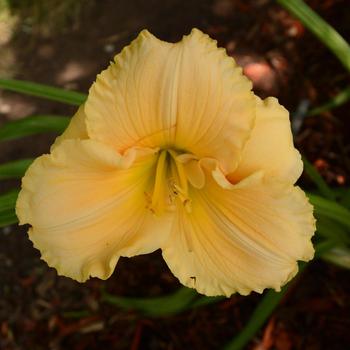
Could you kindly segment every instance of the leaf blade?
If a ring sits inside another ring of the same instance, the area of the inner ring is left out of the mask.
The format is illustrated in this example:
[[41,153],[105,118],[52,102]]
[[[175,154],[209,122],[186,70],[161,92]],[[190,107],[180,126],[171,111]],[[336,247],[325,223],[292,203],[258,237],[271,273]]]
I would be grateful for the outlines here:
[[335,202],[314,194],[307,193],[308,199],[309,197],[310,202],[314,207],[316,215],[322,215],[338,222],[344,225],[348,228],[350,228],[350,211],[346,208],[338,203]]
[[28,159],[22,159],[0,164],[0,180],[10,179],[15,178],[21,178],[34,159],[30,158],[26,158]]
[[18,222],[18,220],[15,211],[15,206],[17,199],[19,191],[20,190],[13,190],[1,195],[0,196],[0,227],[4,227],[14,223]]
[[113,304],[121,308],[130,310],[133,309],[140,311],[148,316],[157,317],[170,315],[184,311],[198,295],[196,291],[185,287],[181,287],[175,292],[165,296],[150,298],[143,298],[121,297],[111,295],[107,293],[103,293],[102,298],[103,301]]
[[[281,292],[277,292],[273,290],[269,290],[262,298],[258,305],[253,312],[247,323],[239,334],[230,341],[224,348],[224,350],[239,350],[244,349],[247,344],[251,341],[253,337],[260,329],[265,323],[268,319],[272,313],[277,307],[285,295],[289,288],[289,286],[293,284],[293,280],[281,288]],[[319,256],[320,252],[324,253],[333,247],[333,243],[331,244],[326,244],[320,243],[315,248],[315,252],[316,256]],[[300,263],[298,275],[304,270],[308,263]]]
[[312,109],[308,112],[308,116],[312,116],[320,114],[340,106],[346,103],[350,98],[350,86],[340,92],[335,96],[329,100],[329,101],[318,107],[316,107]]
[[67,90],[55,87],[23,80],[11,79],[0,79],[0,88],[11,91],[29,95],[64,103],[78,106],[85,102],[87,96],[84,94],[79,92]]
[[305,172],[315,184],[323,195],[327,198],[331,200],[335,200],[336,199],[336,195],[335,194],[328,185],[313,165],[303,156],[302,158],[304,165],[304,170]]
[[342,36],[330,25],[315,12],[302,0],[278,0],[276,1],[300,20],[324,45],[328,47],[348,71],[350,71],[350,46]]
[[7,122],[0,127],[0,141],[6,141],[16,139],[27,136],[34,135],[47,132],[52,132],[56,133],[61,134],[69,124],[70,118],[61,116],[51,115],[39,115],[35,116],[32,116],[19,120]]

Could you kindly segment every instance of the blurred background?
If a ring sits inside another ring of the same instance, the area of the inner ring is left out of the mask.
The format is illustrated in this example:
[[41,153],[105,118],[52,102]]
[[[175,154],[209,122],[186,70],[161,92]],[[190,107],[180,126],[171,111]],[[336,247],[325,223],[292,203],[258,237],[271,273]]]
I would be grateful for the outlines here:
[[[349,205],[350,157],[350,93],[334,108],[322,111],[314,110],[336,96],[349,86],[349,74],[334,55],[295,17],[273,0],[142,0],[0,0],[0,78],[28,80],[86,93],[98,73],[107,66],[116,54],[145,28],[161,39],[172,42],[178,41],[195,26],[207,33],[237,61],[254,84],[254,90],[260,97],[275,96],[291,113],[296,146],[315,168],[328,186],[348,194],[343,201]],[[238,295],[194,308],[185,308],[177,313],[154,316],[114,301],[105,295],[129,297],[157,297],[174,292],[180,287],[177,279],[170,273],[159,252],[130,259],[122,258],[111,278],[104,282],[93,278],[83,285],[61,276],[41,261],[39,252],[33,248],[24,229],[12,224],[0,229],[0,350],[29,349],[131,349],[221,349],[243,329],[261,299],[257,293],[244,298]],[[257,350],[328,349],[350,350],[350,284],[349,255],[341,267],[321,259],[310,263],[285,294],[278,306],[244,348]],[[10,92],[0,89],[0,125],[34,115],[72,115],[77,107]],[[0,143],[0,163],[46,154],[57,135],[46,133]],[[346,39],[350,40],[350,8],[348,0],[309,0],[308,4]],[[20,185],[19,179],[7,179],[0,182],[0,194]],[[306,190],[315,186],[309,175],[304,174],[299,182]]]

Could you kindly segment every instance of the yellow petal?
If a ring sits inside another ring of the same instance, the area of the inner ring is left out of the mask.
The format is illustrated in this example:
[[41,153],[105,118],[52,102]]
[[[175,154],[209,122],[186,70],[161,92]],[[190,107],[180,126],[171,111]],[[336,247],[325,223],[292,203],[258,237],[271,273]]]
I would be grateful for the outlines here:
[[195,159],[191,159],[184,163],[185,172],[188,179],[188,180],[192,186],[198,189],[200,189],[204,186],[205,182],[205,175],[199,161]]
[[190,35],[184,37],[181,42],[174,44],[167,43],[157,39],[147,31],[142,31],[136,40],[115,57],[115,62],[99,75],[91,89],[86,103],[87,125],[90,137],[110,145],[120,153],[132,146],[171,148],[194,154],[199,157],[212,157],[219,160],[224,170],[232,171],[239,159],[241,150],[250,133],[255,115],[254,99],[251,89],[251,82],[242,75],[242,69],[236,65],[233,59],[227,56],[224,49],[218,49],[215,41],[198,30],[193,30]]
[[267,176],[274,176],[294,184],[302,173],[303,165],[300,154],[294,147],[288,111],[282,106],[278,102],[277,98],[269,97],[263,101],[256,96],[256,116],[255,125],[250,137],[245,146],[242,155],[241,161],[234,173],[228,176],[231,181],[235,183],[257,171],[263,170]]
[[37,159],[29,169],[23,179],[22,188],[17,202],[16,211],[21,224],[29,223],[32,227],[29,232],[30,238],[42,254],[42,258],[51,266],[57,269],[58,273],[83,282],[91,276],[105,279],[112,273],[119,256],[129,256],[151,252],[159,248],[167,233],[167,217],[157,218],[146,208],[147,203],[144,192],[152,185],[152,177],[157,158],[153,150],[131,150],[122,157],[113,150],[104,145],[92,140],[66,140],[56,147],[51,155],[45,155]]
[[312,208],[303,192],[298,188],[286,183],[274,183],[263,177],[262,173],[256,173],[238,184],[223,187],[211,178],[207,178],[205,188],[191,192],[192,210],[190,214],[180,209],[168,240],[162,248],[164,257],[170,269],[184,285],[194,288],[199,292],[208,295],[230,295],[236,292],[246,295],[253,291],[262,292],[264,288],[273,288],[278,290],[297,273],[297,260],[311,260],[314,251],[311,242],[311,237],[315,230]]
[[56,138],[55,142],[51,147],[51,151],[65,140],[72,139],[89,139],[88,135],[85,122],[86,115],[84,109],[84,104],[78,108],[78,109],[74,116],[72,117],[70,122],[63,134]]

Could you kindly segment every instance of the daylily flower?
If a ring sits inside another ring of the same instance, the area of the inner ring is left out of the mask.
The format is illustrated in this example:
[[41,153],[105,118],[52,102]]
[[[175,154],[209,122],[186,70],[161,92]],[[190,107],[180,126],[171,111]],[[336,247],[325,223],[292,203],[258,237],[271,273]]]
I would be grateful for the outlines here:
[[301,157],[293,145],[288,113],[275,98],[260,99],[251,92],[252,85],[233,60],[206,35],[195,29],[179,43],[173,44],[161,41],[145,30],[116,57],[114,62],[98,76],[91,88],[86,102],[78,110],[66,131],[56,141],[49,154],[37,158],[24,176],[17,204],[17,214],[21,224],[30,223],[29,237],[40,251],[44,260],[61,274],[82,282],[91,276],[106,279],[111,275],[119,258],[152,252],[160,248],[168,266],[181,283],[207,295],[230,295],[236,292],[246,295],[252,291],[262,292],[264,288],[279,289],[297,273],[297,260],[309,261],[314,253],[311,238],[315,230],[312,208],[302,190],[294,185],[302,171]]

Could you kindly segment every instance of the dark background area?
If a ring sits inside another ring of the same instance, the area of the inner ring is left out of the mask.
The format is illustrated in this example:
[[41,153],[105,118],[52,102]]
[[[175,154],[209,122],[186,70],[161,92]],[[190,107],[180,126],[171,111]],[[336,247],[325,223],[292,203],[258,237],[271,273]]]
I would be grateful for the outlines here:
[[[0,77],[18,78],[86,92],[98,73],[107,66],[116,54],[145,27],[160,39],[176,42],[194,26],[207,33],[244,67],[244,72],[253,80],[255,93],[262,97],[274,96],[293,113],[303,105],[315,107],[323,103],[349,85],[349,75],[333,55],[295,19],[273,1],[265,0],[192,0],[184,1],[92,0],[78,1],[67,0],[63,1],[10,1],[10,13],[0,17]],[[33,248],[23,228],[14,225],[3,229],[0,235],[0,350],[60,349],[219,349],[240,331],[261,297],[254,293],[247,297],[236,295],[222,302],[165,318],[147,318],[135,311],[124,311],[102,301],[101,292],[105,290],[112,294],[124,296],[158,296],[175,290],[180,286],[163,261],[159,252],[130,259],[122,258],[111,278],[106,281],[93,279],[82,285],[64,277],[60,277],[41,260],[39,252]],[[247,349],[261,350],[320,349],[345,350],[350,348],[350,271],[319,261],[311,263],[296,281],[268,322],[250,344]],[[317,168],[328,184],[338,187],[349,186],[350,162],[350,103],[326,113],[305,118],[295,137],[296,146]],[[0,91],[0,123],[38,114],[55,114],[71,116],[75,111],[74,107],[7,92]],[[40,155],[48,150],[56,135],[43,135],[5,142],[0,145],[0,162]],[[346,38],[350,39],[350,13],[348,0],[313,0],[307,2]],[[0,182],[0,193],[20,183],[15,181]],[[299,182],[306,189],[313,185],[305,174]]]

